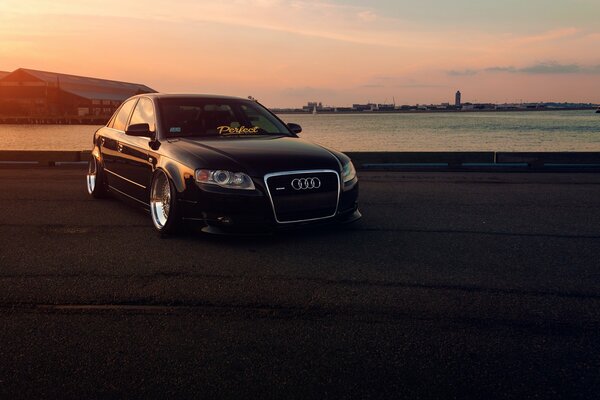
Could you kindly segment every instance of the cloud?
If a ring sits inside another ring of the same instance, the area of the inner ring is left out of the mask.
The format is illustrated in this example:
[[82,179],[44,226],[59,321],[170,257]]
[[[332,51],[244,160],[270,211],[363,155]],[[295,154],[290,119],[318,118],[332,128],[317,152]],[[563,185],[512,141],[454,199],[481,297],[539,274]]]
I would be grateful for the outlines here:
[[535,74],[595,74],[600,73],[600,65],[584,66],[575,63],[569,64],[563,64],[556,62],[543,62],[524,67],[518,68],[512,66],[504,67],[492,67],[484,69],[487,72],[498,73],[512,73]]
[[561,64],[550,62],[552,63],[541,63],[520,69],[519,71],[524,73],[531,74],[567,74],[578,73],[582,72],[584,68],[576,64]]
[[589,65],[587,66],[574,63],[567,64],[563,64],[553,61],[548,62],[542,62],[527,66],[522,67],[508,66],[495,66],[477,70],[471,69],[446,71],[446,73],[451,76],[472,76],[481,72],[488,73],[499,73],[522,74],[538,75],[557,74],[600,74],[600,65]]
[[571,27],[569,28],[565,28],[544,32],[540,34],[536,35],[527,36],[518,38],[514,41],[518,44],[536,44],[541,42],[554,41],[560,40],[566,38],[573,37],[583,32],[580,29]]
[[375,5],[347,4],[332,0],[233,0],[226,2],[187,0],[180,0],[173,2],[165,2],[161,0],[146,0],[142,8],[138,1],[108,0],[101,1],[93,0],[75,2],[68,0],[31,0],[27,2],[20,0],[0,0],[0,9],[10,10],[10,14],[0,11],[0,31],[8,14],[28,23],[36,16],[52,22],[58,17],[69,16],[75,18],[75,23],[66,24],[82,29],[77,20],[86,16],[100,18],[119,20],[126,16],[134,16],[149,23],[159,23],[169,22],[182,27],[192,27],[198,30],[206,29],[204,24],[209,23],[230,28],[231,32],[241,33],[246,30],[279,32],[292,35],[323,39],[330,41],[381,48],[391,48],[418,51],[442,48],[447,51],[454,46],[454,41],[446,40],[444,44],[440,44],[440,38],[437,32],[427,32],[410,20],[387,14]]
[[472,76],[477,74],[479,72],[476,70],[470,69],[467,69],[463,70],[453,70],[447,71],[447,74],[450,76]]
[[373,79],[379,81],[387,81],[394,80],[398,78],[397,76],[379,75],[375,75],[377,76],[373,76]]
[[377,20],[377,14],[372,11],[368,10],[364,10],[366,11],[361,11],[357,13],[357,17],[362,21],[367,22],[373,22]]
[[485,68],[484,70],[485,72],[500,73],[514,73],[519,72],[517,68],[511,66],[507,67],[502,67],[496,66],[498,67],[493,67]]

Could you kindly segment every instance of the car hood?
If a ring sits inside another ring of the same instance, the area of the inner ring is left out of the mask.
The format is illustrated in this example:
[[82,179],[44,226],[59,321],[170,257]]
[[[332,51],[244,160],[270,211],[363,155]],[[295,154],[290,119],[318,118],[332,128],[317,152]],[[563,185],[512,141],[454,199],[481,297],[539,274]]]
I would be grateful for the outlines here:
[[256,177],[272,172],[311,169],[327,169],[340,170],[340,163],[337,157],[328,150],[320,146],[297,138],[276,136],[262,136],[247,138],[239,137],[219,138],[182,138],[171,143],[178,148],[197,159],[195,168],[225,169],[245,172]]

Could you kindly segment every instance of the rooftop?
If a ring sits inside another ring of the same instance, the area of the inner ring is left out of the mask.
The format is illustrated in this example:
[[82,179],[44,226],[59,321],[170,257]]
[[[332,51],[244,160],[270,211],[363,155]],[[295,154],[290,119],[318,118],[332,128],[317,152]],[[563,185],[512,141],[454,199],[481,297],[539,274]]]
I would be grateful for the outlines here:
[[8,73],[0,73],[0,79],[5,80],[10,80],[11,75],[19,76],[25,74],[43,82],[60,87],[61,90],[88,99],[111,100],[117,100],[121,101],[135,94],[148,93],[153,93],[155,90],[143,84],[132,83],[66,74],[24,68],[20,68],[12,72]]

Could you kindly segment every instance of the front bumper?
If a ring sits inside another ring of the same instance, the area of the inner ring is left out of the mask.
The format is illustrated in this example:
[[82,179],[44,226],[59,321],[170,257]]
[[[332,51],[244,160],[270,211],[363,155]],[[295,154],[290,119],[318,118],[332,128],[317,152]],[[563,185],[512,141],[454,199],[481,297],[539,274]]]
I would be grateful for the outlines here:
[[194,183],[188,184],[188,189],[180,200],[183,220],[188,223],[199,224],[204,232],[219,234],[226,234],[265,233],[283,230],[290,230],[313,226],[320,226],[325,224],[346,223],[358,220],[361,216],[358,207],[358,195],[359,189],[357,180],[347,183],[340,192],[337,213],[332,217],[315,220],[281,224],[277,222],[274,215],[274,210],[265,187],[259,182],[255,181],[256,191],[236,191],[203,185],[200,187]]

